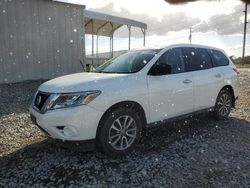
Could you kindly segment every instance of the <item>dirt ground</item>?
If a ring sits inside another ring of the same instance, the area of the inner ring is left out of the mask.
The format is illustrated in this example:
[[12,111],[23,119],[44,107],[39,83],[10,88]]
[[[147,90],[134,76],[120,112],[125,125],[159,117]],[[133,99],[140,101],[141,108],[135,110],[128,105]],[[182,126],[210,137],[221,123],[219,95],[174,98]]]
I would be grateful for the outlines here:
[[6,84],[0,85],[0,187],[52,187],[59,186],[63,187],[88,186],[120,186],[127,187],[131,186],[176,187],[194,187],[198,186],[213,187],[250,187],[250,69],[240,69],[240,76],[241,88],[240,95],[235,108],[231,113],[230,118],[224,121],[215,121],[211,116],[204,114],[155,129],[148,132],[142,143],[138,145],[135,152],[121,159],[112,159],[97,151],[87,152],[78,152],[60,147],[56,142],[45,137],[36,126],[32,124],[29,118],[28,109],[32,96],[43,81],[30,81],[8,85]]

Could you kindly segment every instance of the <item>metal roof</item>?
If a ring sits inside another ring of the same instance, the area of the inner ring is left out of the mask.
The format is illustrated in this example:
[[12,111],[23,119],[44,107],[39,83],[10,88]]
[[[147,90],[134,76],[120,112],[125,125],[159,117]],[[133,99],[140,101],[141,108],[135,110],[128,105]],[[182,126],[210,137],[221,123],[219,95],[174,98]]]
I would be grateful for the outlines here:
[[138,27],[145,30],[146,28],[147,30],[147,25],[144,23],[129,19],[115,16],[110,15],[92,11],[86,10],[84,10],[85,28],[85,33],[90,34],[105,36],[111,36],[115,30],[116,30],[121,27],[121,26],[126,25],[129,27]]
[[85,8],[85,5],[81,3],[77,3],[73,1],[67,0],[51,0],[54,2],[64,3],[77,6],[81,6]]

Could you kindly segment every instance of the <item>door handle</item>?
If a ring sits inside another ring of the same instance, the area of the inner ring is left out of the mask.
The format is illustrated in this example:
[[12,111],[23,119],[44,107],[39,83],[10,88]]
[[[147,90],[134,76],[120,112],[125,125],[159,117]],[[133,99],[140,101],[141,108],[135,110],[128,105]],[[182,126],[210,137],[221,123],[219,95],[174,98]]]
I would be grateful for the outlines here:
[[191,80],[187,79],[183,81],[184,84],[188,84],[192,82]]
[[220,74],[216,74],[215,77],[217,78],[221,78],[223,76]]

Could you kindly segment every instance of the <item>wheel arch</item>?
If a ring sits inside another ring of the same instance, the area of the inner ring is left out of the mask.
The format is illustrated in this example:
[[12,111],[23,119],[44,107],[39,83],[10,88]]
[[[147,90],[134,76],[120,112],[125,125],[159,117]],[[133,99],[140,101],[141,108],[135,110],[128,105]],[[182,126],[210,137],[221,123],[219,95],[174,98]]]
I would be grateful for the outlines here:
[[232,96],[233,102],[232,106],[235,107],[235,99],[234,90],[232,86],[230,85],[226,85],[219,91],[221,92],[223,90],[228,90]]
[[137,102],[129,100],[125,101],[118,102],[114,104],[105,111],[100,120],[98,124],[97,130],[96,133],[96,138],[98,137],[100,128],[101,127],[103,122],[107,115],[113,111],[113,110],[121,108],[127,108],[134,109],[139,115],[142,122],[142,126],[143,130],[144,131],[146,127],[147,121],[145,112],[142,106]]

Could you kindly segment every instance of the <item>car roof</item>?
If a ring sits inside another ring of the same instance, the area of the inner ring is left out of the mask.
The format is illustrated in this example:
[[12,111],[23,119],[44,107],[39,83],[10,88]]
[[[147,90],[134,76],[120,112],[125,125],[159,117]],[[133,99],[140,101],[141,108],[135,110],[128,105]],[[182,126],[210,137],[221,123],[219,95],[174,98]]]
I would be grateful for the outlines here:
[[169,48],[184,47],[202,48],[211,49],[222,51],[224,52],[223,50],[215,47],[203,45],[195,44],[172,44],[170,45],[160,45],[149,47],[135,49],[132,51],[145,51],[149,50],[156,51],[157,53],[161,51],[162,49]]

